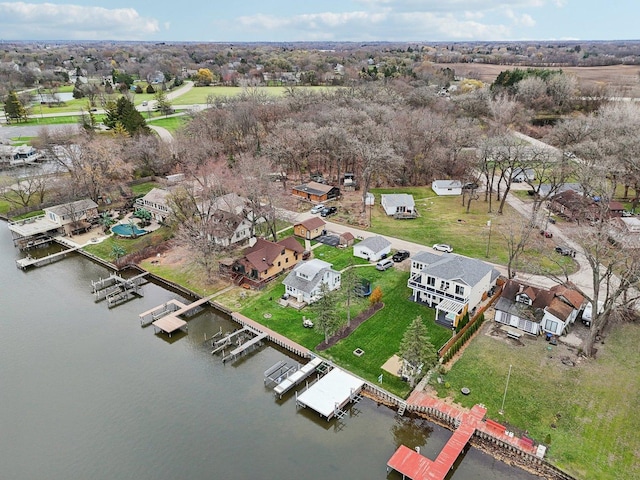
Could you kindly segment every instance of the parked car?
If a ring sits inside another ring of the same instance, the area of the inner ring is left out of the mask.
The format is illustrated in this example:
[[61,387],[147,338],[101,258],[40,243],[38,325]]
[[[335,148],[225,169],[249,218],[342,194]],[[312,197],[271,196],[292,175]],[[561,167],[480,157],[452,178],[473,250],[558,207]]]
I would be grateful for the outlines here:
[[556,246],[555,249],[556,252],[564,256],[568,256],[575,257],[576,252],[572,248],[565,246]]
[[380,260],[376,265],[376,269],[380,271],[384,271],[392,267],[393,267],[394,263],[392,260],[387,258],[387,259]]
[[335,214],[337,211],[337,207],[333,206],[329,207],[325,207],[320,213],[321,216],[324,217]]
[[479,188],[479,184],[475,182],[468,182],[462,186],[462,190],[463,189],[475,190]]
[[310,213],[315,214],[317,213],[321,213],[322,210],[326,208],[327,207],[323,204],[317,204],[311,208]]
[[434,244],[432,248],[437,251],[449,253],[453,253],[453,249],[450,245],[446,244]]
[[549,231],[545,230],[541,230],[540,233],[540,234],[546,238],[552,238],[553,236],[553,234]]
[[408,251],[404,250],[398,250],[397,252],[393,254],[392,259],[394,262],[398,263],[410,257],[410,253]]

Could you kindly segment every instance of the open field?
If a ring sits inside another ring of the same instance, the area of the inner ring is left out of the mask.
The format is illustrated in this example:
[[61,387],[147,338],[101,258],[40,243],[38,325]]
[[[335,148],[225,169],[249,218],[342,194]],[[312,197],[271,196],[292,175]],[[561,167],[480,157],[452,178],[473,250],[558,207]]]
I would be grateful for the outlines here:
[[161,127],[166,129],[170,132],[173,133],[183,126],[188,123],[190,117],[184,116],[173,116],[175,117],[161,118],[152,118],[147,121],[151,125]]
[[[580,83],[588,85],[608,85],[622,96],[640,98],[640,83],[638,75],[640,71],[639,66],[623,65],[615,65],[611,66],[591,67],[557,67],[565,72],[573,74],[577,77]],[[442,68],[448,67],[454,69],[457,75],[467,76],[471,73],[486,83],[492,83],[501,71],[518,68],[527,70],[528,66],[499,65],[475,63],[454,63],[450,64],[435,64]]]
[[[172,101],[173,105],[180,105],[203,104],[207,103],[207,97],[211,95],[215,97],[227,97],[239,95],[245,90],[243,87],[210,86],[206,87],[195,87]],[[284,95],[288,87],[257,87],[256,90],[276,97]],[[329,89],[334,87],[317,86],[319,87],[308,86],[300,87],[293,87],[299,89],[303,89],[313,91],[319,91]]]

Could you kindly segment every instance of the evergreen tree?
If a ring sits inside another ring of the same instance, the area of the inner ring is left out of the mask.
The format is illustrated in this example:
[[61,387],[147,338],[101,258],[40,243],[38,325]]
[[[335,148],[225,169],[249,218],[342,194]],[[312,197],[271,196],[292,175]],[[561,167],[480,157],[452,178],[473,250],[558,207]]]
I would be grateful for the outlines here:
[[153,97],[156,101],[155,110],[158,111],[164,115],[168,115],[174,112],[171,103],[168,99],[166,94],[164,90],[158,89]]
[[130,100],[125,97],[120,97],[117,102],[109,102],[106,107],[106,117],[103,123],[110,128],[114,128],[119,121],[130,136],[134,136],[140,134],[149,134],[150,130],[146,124],[145,120],[141,114],[136,110],[134,105]]
[[10,91],[5,100],[5,104],[4,109],[7,123],[11,123],[13,121],[19,122],[28,120],[27,112],[24,106],[20,101],[15,91]]
[[347,323],[348,327],[350,325],[351,315],[350,308],[352,299],[355,295],[355,290],[361,281],[356,272],[356,270],[353,266],[353,262],[350,263],[341,275],[341,286],[340,291],[341,291],[346,303]]
[[421,316],[417,316],[404,333],[400,346],[399,353],[405,364],[404,368],[408,375],[412,379],[412,384],[437,363],[437,352],[429,338],[427,329],[423,321]]
[[325,343],[328,342],[330,336],[334,334],[341,326],[341,320],[338,312],[337,291],[330,291],[326,283],[323,282],[320,287],[320,298],[311,305],[311,309],[316,313],[315,328],[323,332],[325,339]]

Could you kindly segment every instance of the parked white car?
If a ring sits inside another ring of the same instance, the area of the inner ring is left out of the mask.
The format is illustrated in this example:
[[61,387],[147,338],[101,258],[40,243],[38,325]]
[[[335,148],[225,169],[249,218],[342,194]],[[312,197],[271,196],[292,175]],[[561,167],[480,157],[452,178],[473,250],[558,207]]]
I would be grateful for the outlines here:
[[325,207],[325,205],[323,204],[318,204],[311,208],[310,213],[315,214],[320,213]]
[[446,244],[434,244],[432,248],[437,251],[449,253],[453,253],[453,249],[450,245]]

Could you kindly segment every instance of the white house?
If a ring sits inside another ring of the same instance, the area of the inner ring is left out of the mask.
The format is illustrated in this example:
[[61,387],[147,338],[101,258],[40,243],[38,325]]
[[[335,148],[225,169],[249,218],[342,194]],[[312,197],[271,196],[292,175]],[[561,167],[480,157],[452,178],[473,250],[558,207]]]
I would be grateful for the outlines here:
[[341,276],[340,272],[333,269],[330,263],[317,259],[313,259],[305,262],[299,262],[287,276],[283,282],[285,286],[285,293],[296,298],[298,302],[304,302],[310,304],[318,300],[321,296],[321,286],[323,282],[330,291],[340,288]]
[[450,328],[457,326],[459,320],[469,311],[475,308],[482,300],[484,294],[494,285],[499,273],[490,265],[479,260],[448,253],[439,255],[422,251],[412,257],[410,277],[408,281],[408,286],[412,291],[412,301],[423,303],[436,309],[436,321],[441,324]]
[[390,216],[398,214],[402,216],[415,216],[416,213],[415,208],[415,204],[413,196],[409,194],[381,194],[381,204],[386,214]]
[[434,180],[432,183],[432,189],[436,194],[440,196],[453,195],[462,195],[462,183],[458,180]]
[[547,289],[535,287],[520,283],[514,280],[510,280],[505,283],[500,297],[495,305],[495,321],[499,323],[513,327],[533,335],[548,333],[552,335],[560,335],[565,332],[567,326],[574,322],[584,301],[584,297],[577,291],[560,285]]
[[158,188],[154,188],[141,198],[136,199],[136,205],[138,208],[142,208],[150,212],[153,219],[159,222],[163,222],[171,212],[167,199],[170,193],[168,190]]
[[391,252],[391,242],[385,238],[380,236],[374,236],[365,239],[353,246],[353,255],[357,257],[365,259],[371,262],[376,262]]

